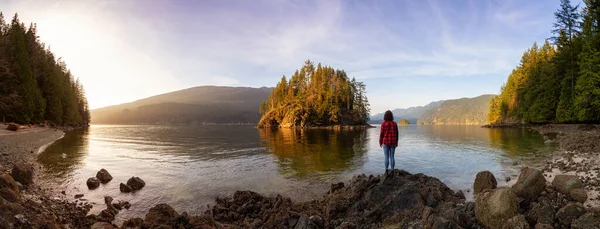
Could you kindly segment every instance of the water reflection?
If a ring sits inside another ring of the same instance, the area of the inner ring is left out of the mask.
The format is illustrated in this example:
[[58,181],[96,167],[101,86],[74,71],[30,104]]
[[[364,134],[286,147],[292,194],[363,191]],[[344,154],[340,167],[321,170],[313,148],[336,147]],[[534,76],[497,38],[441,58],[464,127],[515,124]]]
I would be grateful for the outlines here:
[[552,151],[554,147],[544,144],[543,136],[536,132],[535,131],[523,128],[493,128],[491,129],[487,129],[489,134],[490,146],[501,149],[509,156],[519,156],[530,155],[537,152],[545,152]]
[[[88,130],[79,130],[66,133],[63,139],[57,141],[40,154],[38,160],[46,167],[49,176],[56,179],[68,196],[83,192],[87,200],[98,203],[91,213],[96,213],[104,209],[103,198],[107,195],[134,203],[133,209],[119,213],[118,220],[134,217],[143,217],[149,208],[159,203],[170,203],[177,211],[202,212],[201,206],[212,203],[217,196],[230,195],[237,190],[251,190],[268,195],[281,194],[303,201],[310,200],[323,194],[332,182],[347,181],[354,175],[362,173],[381,174],[384,168],[384,157],[378,143],[379,128],[364,130],[304,129],[257,129],[252,126],[102,126],[94,125]],[[466,189],[471,187],[476,173],[482,170],[488,170],[499,176],[518,174],[512,162],[532,154],[536,156],[552,150],[552,146],[544,145],[542,136],[534,132],[517,129],[487,129],[474,126],[410,126],[400,126],[400,138],[399,147],[396,151],[396,167],[414,173],[422,173],[437,177],[454,189]],[[100,168],[106,168],[113,176],[115,180],[90,192],[85,184],[88,178],[95,175]],[[146,187],[133,195],[119,192],[119,184],[132,176],[139,176],[146,180]]]
[[63,138],[50,145],[45,151],[38,156],[38,160],[45,168],[47,173],[53,177],[58,178],[66,178],[72,175],[74,170],[81,167],[87,154],[88,138],[89,131],[87,127],[83,129],[79,129],[65,133]]
[[367,151],[367,131],[363,130],[309,129],[259,129],[260,136],[262,144],[270,149],[268,151],[277,157],[280,168],[283,173],[298,177],[303,177],[326,173],[335,173],[347,170],[352,170],[362,165]]

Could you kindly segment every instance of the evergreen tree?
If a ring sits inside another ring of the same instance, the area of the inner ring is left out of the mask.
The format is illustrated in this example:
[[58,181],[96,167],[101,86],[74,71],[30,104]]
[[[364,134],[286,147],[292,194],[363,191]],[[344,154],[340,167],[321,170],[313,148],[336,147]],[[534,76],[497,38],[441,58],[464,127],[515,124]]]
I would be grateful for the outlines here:
[[83,87],[79,82],[75,81],[63,62],[55,59],[54,55],[38,40],[36,24],[31,24],[28,29],[19,21],[16,13],[10,25],[5,22],[2,14],[0,11],[0,117],[7,121],[25,124],[30,123],[39,123],[46,121],[56,125],[77,125],[88,124],[90,120],[89,108]]
[[598,38],[598,34],[594,26],[599,26],[596,24],[595,14],[591,13],[585,16],[583,35],[584,39],[583,46],[583,50],[579,56],[580,62],[580,74],[575,88],[576,92],[575,101],[576,109],[576,113],[579,121],[587,122],[600,120],[600,53],[596,45]]
[[296,71],[289,80],[284,76],[273,90],[268,99],[261,104],[260,111],[262,117],[258,126],[278,126],[282,125],[299,126],[322,126],[343,124],[344,125],[364,124],[368,121],[369,105],[366,95],[366,85],[354,79],[350,80],[344,71],[319,64],[315,65],[309,60],[304,63],[302,68]]
[[554,14],[557,21],[554,23],[552,32],[555,36],[551,37],[555,44],[559,41],[561,31],[565,32],[569,42],[571,41],[573,37],[579,34],[580,30],[579,20],[581,16],[578,10],[579,5],[573,6],[569,0],[561,0],[560,9],[556,12]]

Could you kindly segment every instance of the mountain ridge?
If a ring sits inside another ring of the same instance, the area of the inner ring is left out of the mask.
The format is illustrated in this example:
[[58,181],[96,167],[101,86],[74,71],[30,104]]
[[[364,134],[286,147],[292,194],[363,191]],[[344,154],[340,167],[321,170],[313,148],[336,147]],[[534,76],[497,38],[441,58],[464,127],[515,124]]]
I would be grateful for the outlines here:
[[[394,120],[398,120],[405,119],[412,123],[417,123],[418,119],[427,111],[429,110],[438,108],[444,101],[444,100],[437,101],[431,102],[423,106],[419,106],[406,108],[398,108],[391,110],[394,115]],[[378,113],[370,117],[372,123],[380,123],[383,119],[384,113]]]
[[91,111],[92,115],[92,123],[97,124],[133,124],[156,123],[162,124],[177,123],[197,124],[200,123],[257,123],[260,117],[259,110],[260,104],[267,99],[272,89],[268,87],[253,88],[249,87],[211,86],[198,86],[152,96],[131,102],[99,108]]
[[436,125],[442,125],[446,124],[451,125],[475,125],[486,124],[488,123],[487,118],[489,112],[490,102],[496,95],[494,94],[485,94],[475,97],[469,98],[465,97],[457,99],[447,100],[442,103],[438,108],[430,110],[424,113],[418,121],[417,124]]

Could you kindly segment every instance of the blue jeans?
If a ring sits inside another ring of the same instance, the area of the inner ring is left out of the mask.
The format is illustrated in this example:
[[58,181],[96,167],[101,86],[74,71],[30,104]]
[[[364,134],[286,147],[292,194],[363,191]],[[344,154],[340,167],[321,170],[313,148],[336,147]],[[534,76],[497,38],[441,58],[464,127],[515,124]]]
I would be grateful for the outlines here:
[[385,144],[382,145],[383,148],[385,160],[385,168],[387,171],[388,167],[388,166],[391,162],[391,169],[394,169],[395,165],[395,161],[394,157],[395,149],[396,147],[389,146]]

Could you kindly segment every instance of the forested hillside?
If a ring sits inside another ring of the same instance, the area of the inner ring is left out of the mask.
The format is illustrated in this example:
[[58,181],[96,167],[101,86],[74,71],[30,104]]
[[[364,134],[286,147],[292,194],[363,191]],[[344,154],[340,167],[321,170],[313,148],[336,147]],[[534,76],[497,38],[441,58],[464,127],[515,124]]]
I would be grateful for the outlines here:
[[23,124],[40,123],[47,121],[55,125],[85,125],[89,123],[90,118],[87,101],[83,87],[74,77],[60,58],[56,59],[48,47],[37,38],[35,23],[27,27],[19,21],[17,13],[15,14],[10,24],[6,23],[0,11],[0,120],[4,119],[8,122],[15,122]]
[[482,95],[474,98],[464,98],[452,100],[447,100],[442,103],[439,108],[427,111],[418,121],[418,124],[430,124],[434,125],[439,124],[461,124],[473,125],[486,124],[490,101],[496,95]]
[[191,124],[214,123],[218,124],[235,123],[258,123],[260,116],[258,109],[263,101],[267,98],[272,90],[272,88],[227,87],[209,86],[200,86],[155,96],[124,104],[92,110],[92,123],[97,124]]
[[[405,119],[412,123],[417,123],[418,119],[429,110],[434,110],[438,108],[442,104],[443,100],[440,101],[432,102],[424,106],[420,106],[407,108],[394,109],[392,112],[394,116],[394,120],[398,120]],[[374,115],[370,117],[370,123],[376,124],[380,124],[383,119],[384,113],[380,113]]]
[[366,95],[366,88],[364,83],[349,78],[344,70],[337,70],[331,67],[323,66],[319,63],[316,67],[312,62],[306,61],[303,67],[295,72],[289,80],[284,75],[267,100],[259,107],[262,116],[258,126],[263,127],[323,126],[338,125],[358,125],[367,123],[369,115],[369,104]]
[[600,122],[600,0],[585,0],[580,11],[579,6],[573,6],[569,0],[561,0],[561,7],[555,14],[557,20],[553,26],[553,37],[544,43],[541,47],[535,44],[524,53],[520,63],[510,74],[506,83],[502,86],[500,94],[491,101],[488,119],[491,123],[513,123],[517,122],[534,123],[546,123],[553,122],[564,123],[587,122]]

